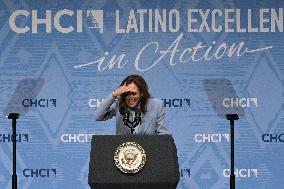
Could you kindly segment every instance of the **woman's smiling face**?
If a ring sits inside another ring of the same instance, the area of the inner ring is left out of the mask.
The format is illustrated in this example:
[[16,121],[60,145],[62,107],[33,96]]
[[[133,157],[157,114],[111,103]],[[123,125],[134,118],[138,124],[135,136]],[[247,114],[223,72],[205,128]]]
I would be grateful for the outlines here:
[[141,96],[141,93],[139,89],[136,84],[132,82],[133,83],[128,84],[127,87],[128,87],[132,90],[128,92],[125,98],[126,103],[129,108],[134,108],[139,104]]

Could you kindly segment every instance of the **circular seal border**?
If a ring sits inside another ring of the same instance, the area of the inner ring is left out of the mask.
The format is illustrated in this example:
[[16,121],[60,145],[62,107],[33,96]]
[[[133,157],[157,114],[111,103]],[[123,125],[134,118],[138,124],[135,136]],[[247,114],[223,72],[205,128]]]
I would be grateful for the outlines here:
[[[114,154],[114,162],[117,168],[124,173],[131,174],[137,173],[138,172],[143,168],[146,163],[146,153],[144,149],[138,143],[134,142],[125,142],[118,146]],[[119,158],[119,154],[122,149],[126,148],[129,147],[133,147],[137,149],[141,154],[141,158],[142,158],[140,165],[135,169],[127,169],[123,168],[120,162]]]

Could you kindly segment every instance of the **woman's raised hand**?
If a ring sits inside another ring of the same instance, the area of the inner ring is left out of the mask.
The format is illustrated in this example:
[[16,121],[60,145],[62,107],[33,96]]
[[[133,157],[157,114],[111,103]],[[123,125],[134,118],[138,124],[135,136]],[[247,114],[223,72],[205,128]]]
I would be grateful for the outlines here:
[[138,92],[136,90],[131,88],[126,85],[126,83],[123,83],[125,84],[119,87],[114,91],[112,92],[112,96],[115,97],[116,97],[124,93],[131,92]]

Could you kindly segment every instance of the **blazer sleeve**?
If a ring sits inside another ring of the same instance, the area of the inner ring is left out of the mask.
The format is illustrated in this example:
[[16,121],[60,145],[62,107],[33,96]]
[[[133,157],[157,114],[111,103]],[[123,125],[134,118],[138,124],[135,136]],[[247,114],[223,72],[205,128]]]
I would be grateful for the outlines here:
[[163,104],[161,100],[158,100],[161,102],[157,105],[159,105],[158,110],[156,123],[157,125],[157,127],[155,131],[156,134],[168,134],[167,129],[165,125],[165,110]]
[[112,97],[111,93],[110,95],[108,95],[106,99],[102,102],[100,104],[97,108],[97,109],[95,113],[95,120],[98,121],[104,121],[109,119],[116,115],[116,98]]

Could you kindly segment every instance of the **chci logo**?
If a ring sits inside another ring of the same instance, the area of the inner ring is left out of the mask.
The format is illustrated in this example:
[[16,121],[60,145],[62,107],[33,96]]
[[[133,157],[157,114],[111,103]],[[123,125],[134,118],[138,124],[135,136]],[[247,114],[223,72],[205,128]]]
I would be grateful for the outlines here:
[[61,141],[65,143],[86,143],[91,142],[92,138],[93,135],[96,135],[94,134],[62,134],[61,137]]
[[27,168],[23,170],[23,176],[28,177],[48,177],[46,178],[51,177],[56,177],[56,169],[43,168],[37,169],[33,169]]
[[282,142],[280,143],[284,142],[284,133],[279,133],[281,134],[263,134],[262,137],[263,142],[269,143],[273,143]]
[[73,32],[80,33],[83,31],[83,18],[86,18],[89,29],[95,30],[97,32],[103,33],[103,10],[87,10],[84,13],[83,10],[76,10],[64,9],[57,11],[47,10],[41,11],[43,10],[16,10],[10,15],[9,20],[9,25],[11,30],[17,33],[25,33],[29,32],[34,33],[41,33],[39,32],[51,33],[55,31],[62,33],[69,33]]
[[190,107],[191,103],[191,102],[189,98],[176,98],[172,99],[162,99],[163,103],[164,103],[164,107],[171,107],[175,108],[186,107]]
[[98,99],[92,98],[94,99],[89,99],[89,103],[88,104],[90,108],[97,108],[100,104],[100,103],[104,101],[104,99]]
[[257,107],[258,105],[258,103],[257,98],[224,98],[223,101],[223,106],[228,108],[231,107],[244,107],[242,108],[249,107]]
[[[237,177],[245,178],[256,177],[258,176],[258,170],[256,169],[235,169],[234,174]],[[223,172],[224,177],[230,177],[230,169],[224,169]]]
[[23,99],[22,101],[22,105],[25,107],[42,107],[40,108],[45,107],[56,107],[56,99]]
[[198,143],[217,143],[226,142],[230,142],[230,134],[221,134],[217,133],[209,134],[201,133],[203,134],[195,134],[195,142]]
[[[0,133],[0,142],[13,142],[14,135],[9,133]],[[28,142],[29,140],[29,135],[27,134],[18,134],[20,133],[16,134],[16,142]]]

